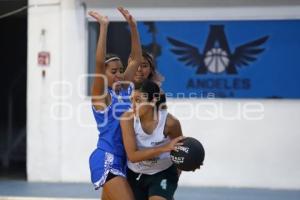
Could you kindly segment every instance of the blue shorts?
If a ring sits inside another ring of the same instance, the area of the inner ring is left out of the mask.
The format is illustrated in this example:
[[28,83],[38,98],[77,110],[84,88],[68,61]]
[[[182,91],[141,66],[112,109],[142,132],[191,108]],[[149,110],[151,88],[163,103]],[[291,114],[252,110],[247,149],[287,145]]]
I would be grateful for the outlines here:
[[91,180],[95,187],[95,189],[98,189],[104,185],[106,181],[108,174],[110,173],[117,176],[121,176],[126,178],[126,173],[127,161],[126,157],[122,157],[114,155],[110,153],[97,148],[97,149],[94,150],[89,159],[90,170],[91,174]]

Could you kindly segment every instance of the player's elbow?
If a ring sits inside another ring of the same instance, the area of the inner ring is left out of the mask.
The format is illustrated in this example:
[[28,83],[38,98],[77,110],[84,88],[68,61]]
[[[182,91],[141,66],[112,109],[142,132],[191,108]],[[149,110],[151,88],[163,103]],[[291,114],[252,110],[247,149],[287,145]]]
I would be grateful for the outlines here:
[[136,69],[141,65],[141,61],[139,61],[133,60],[135,61],[131,61],[130,65],[128,65],[130,68],[138,70]]
[[141,65],[142,61],[142,55],[135,55],[133,54],[130,61],[132,65],[137,65],[137,66]]
[[139,158],[138,160],[136,156],[132,154],[128,154],[127,157],[128,160],[132,163],[136,163],[140,161]]

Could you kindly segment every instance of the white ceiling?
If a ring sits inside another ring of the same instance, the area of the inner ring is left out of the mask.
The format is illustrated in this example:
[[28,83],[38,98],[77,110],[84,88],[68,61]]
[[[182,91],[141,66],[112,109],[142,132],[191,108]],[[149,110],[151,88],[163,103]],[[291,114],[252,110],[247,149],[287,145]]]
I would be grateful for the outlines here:
[[244,6],[281,6],[300,5],[300,0],[81,0],[92,6],[101,5],[102,8],[115,6],[122,5],[128,7],[143,7],[147,6],[152,7],[200,7],[198,6],[208,7],[223,6],[221,7]]

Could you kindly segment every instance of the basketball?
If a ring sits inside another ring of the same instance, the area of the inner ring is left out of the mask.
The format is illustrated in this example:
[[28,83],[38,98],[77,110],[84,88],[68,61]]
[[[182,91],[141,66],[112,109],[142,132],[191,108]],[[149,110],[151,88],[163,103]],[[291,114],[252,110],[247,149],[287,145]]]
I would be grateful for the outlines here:
[[176,166],[180,169],[184,171],[193,171],[199,168],[203,163],[205,156],[205,151],[202,145],[197,139],[191,137],[187,137],[182,141],[183,145],[176,147],[176,150],[171,151],[171,159]]
[[204,62],[210,72],[215,73],[221,73],[225,70],[229,63],[229,60],[228,55],[225,51],[220,48],[214,48],[207,52],[205,57]]

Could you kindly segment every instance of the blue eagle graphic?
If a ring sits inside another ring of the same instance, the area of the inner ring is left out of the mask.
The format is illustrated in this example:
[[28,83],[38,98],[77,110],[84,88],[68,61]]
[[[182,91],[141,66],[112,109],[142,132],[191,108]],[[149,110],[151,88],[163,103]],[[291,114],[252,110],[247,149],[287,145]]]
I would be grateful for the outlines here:
[[171,51],[176,55],[178,60],[186,64],[186,66],[197,67],[196,74],[205,74],[209,72],[217,74],[225,72],[228,74],[237,74],[237,68],[241,68],[247,66],[256,60],[258,55],[262,53],[265,49],[261,46],[269,39],[269,36],[265,36],[246,43],[236,47],[233,53],[231,53],[226,37],[224,30],[224,25],[211,25],[209,34],[203,53],[200,52],[198,48],[194,46],[170,37],[167,37],[168,42],[172,45]]

